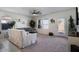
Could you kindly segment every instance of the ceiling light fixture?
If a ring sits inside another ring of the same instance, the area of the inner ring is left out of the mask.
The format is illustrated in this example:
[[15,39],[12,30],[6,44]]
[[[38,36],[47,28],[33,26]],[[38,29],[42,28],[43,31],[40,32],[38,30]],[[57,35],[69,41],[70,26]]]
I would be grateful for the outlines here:
[[35,15],[40,15],[41,13],[41,12],[37,10],[33,10],[32,15],[37,16]]

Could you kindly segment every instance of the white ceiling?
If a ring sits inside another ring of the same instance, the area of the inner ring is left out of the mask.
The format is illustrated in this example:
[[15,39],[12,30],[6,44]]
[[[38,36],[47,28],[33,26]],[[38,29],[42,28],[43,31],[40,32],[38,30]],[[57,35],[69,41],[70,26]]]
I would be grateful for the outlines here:
[[4,11],[16,13],[28,16],[30,16],[32,11],[34,10],[38,10],[41,11],[42,15],[44,15],[58,11],[60,11],[70,9],[74,7],[0,7],[0,10],[3,10]]

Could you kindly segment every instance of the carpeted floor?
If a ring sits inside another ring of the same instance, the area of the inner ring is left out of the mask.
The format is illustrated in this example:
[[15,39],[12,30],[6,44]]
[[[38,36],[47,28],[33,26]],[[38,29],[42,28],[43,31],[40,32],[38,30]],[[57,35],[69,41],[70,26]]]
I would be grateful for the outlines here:
[[68,42],[67,38],[59,36],[52,36],[42,35],[38,35],[37,42],[38,43],[34,43],[36,44],[30,46],[23,49],[20,49],[14,45],[6,39],[0,39],[0,51],[3,52],[17,52],[21,51],[24,52],[68,52],[69,50],[68,46]]
[[38,35],[38,39],[36,44],[23,49],[22,50],[23,52],[27,52],[25,51],[30,52],[68,52],[69,50],[68,46],[68,42],[67,38],[60,36],[52,36],[42,35]]

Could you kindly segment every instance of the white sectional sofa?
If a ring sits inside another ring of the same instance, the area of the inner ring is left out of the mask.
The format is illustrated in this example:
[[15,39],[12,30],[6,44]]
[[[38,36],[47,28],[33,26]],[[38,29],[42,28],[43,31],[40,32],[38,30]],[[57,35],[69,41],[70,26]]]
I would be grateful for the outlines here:
[[34,44],[37,40],[37,33],[30,33],[26,31],[22,30],[14,29],[9,29],[8,31],[9,37],[9,41],[10,41],[14,44],[20,48],[22,48],[32,45],[30,44]]

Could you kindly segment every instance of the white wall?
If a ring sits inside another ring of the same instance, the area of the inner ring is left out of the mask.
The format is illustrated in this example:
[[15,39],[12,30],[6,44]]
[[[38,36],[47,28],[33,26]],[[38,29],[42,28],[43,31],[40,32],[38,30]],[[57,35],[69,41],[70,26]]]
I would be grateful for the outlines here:
[[75,25],[76,23],[76,11],[75,7],[73,8],[68,10],[64,10],[59,12],[52,13],[41,17],[40,19],[48,19],[49,20],[53,18],[55,20],[55,24],[53,24],[49,23],[49,29],[44,30],[46,29],[38,29],[38,32],[42,34],[47,34],[51,31],[55,34],[57,34],[58,33],[57,28],[58,28],[57,23],[59,18],[65,18],[65,23],[66,21],[65,25],[66,23],[65,27],[66,35],[68,32],[68,21],[71,15],[73,17]]
[[79,25],[77,25],[77,32],[79,32]]
[[[12,18],[12,20],[16,20],[21,19],[19,20],[24,20],[25,22],[24,26],[28,27],[28,23],[29,17],[25,16],[20,14],[14,13],[9,12],[0,10],[0,20],[1,20],[3,16],[8,16]],[[20,26],[21,26],[21,25],[20,24]],[[23,25],[22,24],[22,26],[23,26]]]
[[[66,28],[65,26],[66,30],[65,28],[66,32],[67,35],[68,31],[68,21],[70,16],[72,16],[75,21],[76,19],[76,12],[75,8],[72,8],[72,9],[60,11],[61,12],[50,13],[52,14],[45,15],[39,18],[37,17],[38,18],[35,19],[34,17],[35,21],[37,22],[37,21],[36,19],[47,19],[50,21],[50,19],[54,18],[53,19],[55,20],[55,24],[51,24],[49,21],[49,29],[37,29],[38,32],[42,34],[47,34],[52,31],[55,35],[57,32],[57,27],[58,29],[57,23],[59,18],[65,18],[66,22]],[[26,27],[28,27],[29,23],[30,19],[31,21],[31,16],[30,18],[27,16],[25,16],[15,13],[8,12],[0,10],[0,20],[2,16],[8,16],[12,17],[12,20],[16,20],[21,19],[22,20],[26,20]],[[75,22],[76,24],[76,21]],[[23,26],[23,25],[22,24],[22,26]]]

